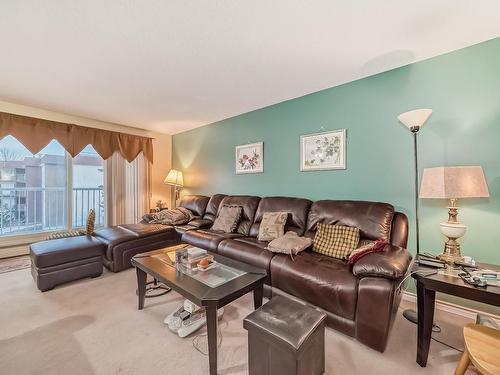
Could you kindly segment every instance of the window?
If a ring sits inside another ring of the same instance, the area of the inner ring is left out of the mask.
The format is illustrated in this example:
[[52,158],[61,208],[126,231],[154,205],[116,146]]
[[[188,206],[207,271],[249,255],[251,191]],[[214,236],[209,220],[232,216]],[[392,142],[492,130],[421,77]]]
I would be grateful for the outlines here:
[[73,204],[73,212],[72,227],[81,227],[85,226],[87,215],[90,209],[94,209],[96,214],[96,226],[104,225],[104,217],[105,213],[104,204],[104,161],[89,144],[81,153],[74,158],[72,162],[73,170],[73,196],[72,200]]
[[104,204],[104,164],[102,159],[91,146],[87,146],[78,156],[72,158],[57,141],[53,140],[41,151],[35,155],[31,154],[21,143],[10,135],[0,140],[0,236],[26,234],[43,231],[64,230],[84,226],[89,209],[94,208],[96,212],[96,224],[101,226],[104,222],[105,209]]

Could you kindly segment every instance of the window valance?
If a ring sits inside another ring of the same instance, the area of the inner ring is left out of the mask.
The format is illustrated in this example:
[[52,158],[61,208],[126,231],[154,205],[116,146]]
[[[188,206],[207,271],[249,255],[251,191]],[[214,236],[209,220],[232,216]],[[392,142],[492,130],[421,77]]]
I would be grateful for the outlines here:
[[118,151],[128,162],[132,161],[142,152],[149,161],[153,162],[153,147],[151,138],[111,131],[81,126],[8,113],[0,112],[0,139],[8,135],[12,135],[24,145],[33,155],[39,152],[53,139],[58,141],[72,157],[78,155],[89,143],[103,159],[107,159]]

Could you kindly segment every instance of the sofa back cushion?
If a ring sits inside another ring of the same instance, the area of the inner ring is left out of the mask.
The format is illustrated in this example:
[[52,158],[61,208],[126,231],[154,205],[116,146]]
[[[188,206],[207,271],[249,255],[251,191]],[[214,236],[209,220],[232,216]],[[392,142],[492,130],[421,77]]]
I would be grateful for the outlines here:
[[312,202],[307,199],[287,197],[265,197],[261,199],[251,227],[249,235],[256,238],[258,236],[260,224],[264,213],[269,212],[287,212],[289,213],[285,227],[285,233],[288,231],[294,231],[301,237],[304,233],[306,226],[308,210]]
[[199,217],[203,216],[208,203],[210,198],[206,196],[200,195],[187,195],[182,197],[178,207],[183,207],[190,210],[194,216]]
[[220,203],[218,210],[218,213],[223,206],[238,206],[242,207],[242,211],[239,223],[236,232],[245,236],[248,236],[251,226],[254,220],[255,213],[258,205],[261,198],[256,196],[233,195],[224,197]]
[[307,220],[306,235],[309,237],[314,237],[318,223],[340,225],[360,228],[360,238],[372,240],[383,239],[390,243],[392,222],[394,214],[394,209],[392,205],[385,203],[361,201],[327,200],[322,200],[312,203]]
[[216,194],[212,196],[208,202],[203,219],[209,220],[213,222],[215,219],[221,202],[226,195],[222,194]]

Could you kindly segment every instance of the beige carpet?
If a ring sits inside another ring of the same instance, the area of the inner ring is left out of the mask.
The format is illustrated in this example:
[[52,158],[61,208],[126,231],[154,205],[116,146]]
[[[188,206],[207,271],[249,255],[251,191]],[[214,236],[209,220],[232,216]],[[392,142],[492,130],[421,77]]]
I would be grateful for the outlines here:
[[[146,308],[142,311],[137,311],[135,290],[136,286],[135,271],[129,270],[118,274],[106,273],[100,278],[84,280],[66,285],[45,293],[39,292],[34,285],[27,269],[0,274],[0,320],[2,327],[0,331],[0,374],[24,375],[29,374],[51,375],[94,374],[99,375],[122,374],[184,374],[188,375],[207,374],[208,359],[193,348],[192,338],[181,339],[169,332],[162,322],[166,314],[178,306],[182,299],[178,294],[172,292],[162,297],[146,300]],[[416,343],[416,327],[405,320],[399,314],[386,352],[382,354],[368,348],[350,338],[329,329],[326,334],[326,374],[391,374],[452,374],[461,354],[433,341],[427,369],[421,368],[415,363]],[[242,327],[242,319],[251,311],[252,301],[251,296],[246,296],[227,307],[221,326],[223,338],[219,353],[219,373],[224,374],[247,374],[247,357],[246,332]],[[453,345],[461,346],[461,327],[467,321],[457,316],[437,314],[437,321],[444,331],[437,337]]]

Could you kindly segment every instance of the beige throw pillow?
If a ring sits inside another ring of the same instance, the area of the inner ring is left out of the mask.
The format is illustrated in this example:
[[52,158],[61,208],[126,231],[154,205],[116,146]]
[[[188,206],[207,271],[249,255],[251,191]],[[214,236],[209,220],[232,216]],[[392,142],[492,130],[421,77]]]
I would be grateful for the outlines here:
[[272,252],[288,254],[293,256],[306,249],[312,244],[312,239],[304,237],[299,237],[296,232],[289,231],[284,235],[278,238],[271,241],[266,248],[268,250],[272,251]]
[[221,231],[227,233],[231,233],[235,231],[239,223],[242,212],[242,207],[238,206],[223,206],[220,210],[216,218],[212,227],[212,230],[217,231]]
[[263,216],[259,229],[258,240],[261,241],[271,241],[275,239],[284,235],[284,228],[287,220],[288,214],[287,212],[265,212]]

